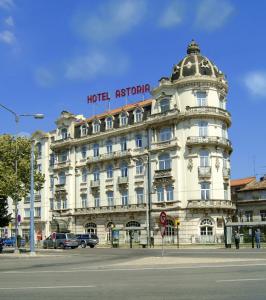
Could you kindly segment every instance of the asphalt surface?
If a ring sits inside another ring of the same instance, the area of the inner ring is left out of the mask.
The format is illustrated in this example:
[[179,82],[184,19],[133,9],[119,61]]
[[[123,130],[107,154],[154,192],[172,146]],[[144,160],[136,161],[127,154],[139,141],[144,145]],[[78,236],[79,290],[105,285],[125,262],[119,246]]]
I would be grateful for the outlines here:
[[127,299],[204,299],[209,300],[218,299],[246,299],[251,300],[266,299],[266,249],[195,249],[165,249],[162,257],[162,249],[90,249],[40,251],[36,256],[7,254],[0,255],[0,299],[17,299],[21,300],[28,299]]

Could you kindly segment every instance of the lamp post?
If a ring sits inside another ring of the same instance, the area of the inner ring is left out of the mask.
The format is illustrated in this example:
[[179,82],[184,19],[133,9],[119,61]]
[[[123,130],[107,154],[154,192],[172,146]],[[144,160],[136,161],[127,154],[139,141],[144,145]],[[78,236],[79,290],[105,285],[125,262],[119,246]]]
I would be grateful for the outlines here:
[[[15,155],[16,153],[15,162],[15,169],[16,187],[15,185],[16,192],[18,187],[17,182],[18,165],[17,150],[17,144],[18,132],[20,117],[33,117],[36,119],[43,119],[45,115],[41,114],[19,114],[14,111],[11,109],[0,103],[0,107],[1,107],[11,113],[15,118],[16,127],[15,142]],[[19,253],[17,240],[18,234],[18,199],[12,199],[14,200],[15,210],[15,246],[14,253]],[[31,180],[31,192],[33,188],[33,198],[31,193],[31,207],[33,206],[33,209],[30,210],[30,219],[32,219],[33,219],[33,225],[34,227],[34,180]],[[31,177],[33,177],[33,175],[34,169],[31,169]],[[32,142],[33,146],[33,160],[34,158],[34,145]],[[34,167],[34,159],[33,161],[33,166],[31,163],[31,167]],[[34,241],[34,231],[33,233],[33,243]],[[32,202],[33,200],[33,204],[32,206]]]

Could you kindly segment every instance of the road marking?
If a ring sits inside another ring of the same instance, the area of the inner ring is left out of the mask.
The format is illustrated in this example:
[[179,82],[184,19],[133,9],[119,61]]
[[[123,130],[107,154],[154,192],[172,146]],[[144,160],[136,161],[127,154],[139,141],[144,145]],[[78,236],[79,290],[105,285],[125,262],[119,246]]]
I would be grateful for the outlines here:
[[86,286],[46,286],[40,287],[42,286],[34,287],[10,287],[0,288],[0,290],[19,290],[36,289],[58,289],[75,288],[94,288],[95,286],[88,285]]
[[93,272],[103,272],[124,271],[139,271],[152,270],[156,271],[156,270],[160,271],[165,270],[191,269],[195,269],[216,268],[224,268],[245,267],[266,267],[266,262],[265,264],[259,263],[255,264],[242,264],[214,265],[210,265],[188,266],[184,266],[162,267],[154,267],[132,268],[97,268],[99,269],[85,268],[86,267],[68,270],[54,270],[32,271],[5,271],[0,273],[0,277],[1,275],[2,274],[31,274],[52,273],[62,273]]
[[233,279],[219,280],[215,281],[218,283],[219,282],[239,282],[254,281],[265,281],[266,279],[266,278],[247,278],[245,279]]

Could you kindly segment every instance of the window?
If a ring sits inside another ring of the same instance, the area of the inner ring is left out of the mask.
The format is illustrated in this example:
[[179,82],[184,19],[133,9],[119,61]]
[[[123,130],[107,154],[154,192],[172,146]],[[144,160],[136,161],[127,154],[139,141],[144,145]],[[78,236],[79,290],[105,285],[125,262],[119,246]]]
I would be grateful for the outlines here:
[[93,133],[97,133],[100,132],[100,124],[99,120],[94,120],[93,125]]
[[121,204],[127,206],[128,204],[128,191],[123,191],[121,197],[122,195],[122,200],[121,198],[122,201],[121,202],[123,203]]
[[165,235],[169,237],[173,237],[174,235],[174,222],[171,220],[166,220],[166,222]]
[[222,137],[226,139],[227,137],[227,128],[225,124],[223,124],[222,127]]
[[157,201],[160,202],[164,201],[164,190],[162,186],[158,186],[160,187],[157,187]]
[[166,189],[167,201],[173,201],[174,199],[174,194],[173,196],[174,193],[173,192],[174,190],[172,186],[167,186]]
[[210,183],[206,182],[202,182],[201,185],[201,199],[204,200],[209,200],[210,198]]
[[94,201],[95,207],[100,207],[100,198],[99,194],[96,194],[94,198]]
[[245,214],[246,222],[252,222],[253,220],[253,211],[245,211]]
[[137,110],[136,108],[135,115],[135,122],[137,123],[142,121],[142,114],[143,116],[142,111],[139,107]]
[[227,200],[228,200],[228,184],[226,183],[224,183],[224,199]]
[[108,205],[109,207],[113,207],[114,206],[113,191],[108,191],[107,194],[107,199]]
[[42,154],[42,147],[41,143],[37,143],[36,146],[37,153],[37,157],[38,159],[41,158]]
[[30,208],[25,208],[24,211],[24,216],[25,218],[29,218],[30,216]]
[[223,99],[219,99],[219,106],[221,109],[225,109],[225,100]]
[[124,138],[121,138],[120,143],[121,147],[121,151],[126,151],[127,149],[127,140],[124,136]]
[[90,223],[92,222],[88,223],[84,226],[86,230],[87,233],[90,233],[97,234],[97,225],[94,223]]
[[99,144],[94,144],[93,147],[93,155],[94,157],[98,157],[99,155]]
[[106,123],[106,129],[112,129],[113,127],[113,120],[111,116],[109,116],[108,118],[107,116]]
[[54,187],[54,176],[52,175],[50,175],[50,188],[53,189]]
[[109,179],[113,178],[113,166],[112,165],[108,165],[106,170],[107,176],[108,180]]
[[206,92],[205,92],[200,91],[196,93],[197,102],[197,106],[207,106],[207,97]]
[[35,207],[34,210],[34,217],[41,217],[41,207]]
[[94,181],[98,181],[100,178],[100,173],[98,168],[95,168],[93,171],[93,175]]
[[261,221],[266,221],[266,210],[260,210]]
[[59,162],[66,162],[68,158],[68,152],[65,150],[60,153],[58,158]]
[[80,131],[81,137],[88,135],[87,134],[87,125],[85,124],[80,127]]
[[142,148],[142,136],[141,135],[137,135],[135,139],[136,143],[136,148]]
[[128,175],[128,167],[126,163],[123,163],[121,166],[120,171],[121,169],[121,177],[127,177]]
[[106,143],[106,150],[108,154],[112,153],[112,141],[110,140],[109,139]]
[[143,164],[142,160],[137,160],[136,163],[136,175],[142,175],[143,173]]
[[66,128],[62,128],[61,131],[61,138],[63,139],[67,139],[67,129]]
[[163,154],[159,156],[159,170],[166,170],[171,169],[171,159],[169,154]]
[[52,167],[53,167],[55,162],[55,156],[53,152],[51,155],[50,153],[49,166]]
[[59,184],[64,185],[66,182],[66,177],[65,172],[60,172],[59,175]]
[[87,182],[87,169],[85,168],[83,169],[82,170],[82,182],[85,183]]
[[208,136],[208,122],[206,121],[200,121],[199,124],[199,136],[203,137]]
[[164,128],[160,130],[159,137],[160,141],[167,141],[171,140],[171,128],[167,128],[169,127],[165,128]]
[[200,228],[200,232],[201,236],[212,235],[213,235],[213,225],[212,221],[208,219],[205,219],[201,221]]
[[170,103],[169,99],[164,99],[160,101],[160,108],[162,113],[170,110]]
[[136,190],[137,204],[141,204],[144,203],[144,189],[142,188],[137,188]]
[[37,164],[37,171],[40,172],[42,171],[42,168],[41,164]]
[[86,208],[88,203],[87,202],[87,194],[81,194],[81,204],[82,208]]
[[126,114],[126,112],[122,112],[120,116],[120,126],[126,126],[128,122],[127,112]]
[[87,155],[87,147],[86,146],[82,146],[81,151],[82,160],[83,159],[85,159]]
[[50,198],[50,210],[54,210],[54,199],[52,198]]
[[62,200],[62,209],[67,209],[67,200],[68,199],[64,198]]
[[227,169],[228,157],[227,153],[223,153],[223,169]]
[[209,162],[209,151],[204,149],[201,149],[200,152],[200,167],[208,167],[210,165]]

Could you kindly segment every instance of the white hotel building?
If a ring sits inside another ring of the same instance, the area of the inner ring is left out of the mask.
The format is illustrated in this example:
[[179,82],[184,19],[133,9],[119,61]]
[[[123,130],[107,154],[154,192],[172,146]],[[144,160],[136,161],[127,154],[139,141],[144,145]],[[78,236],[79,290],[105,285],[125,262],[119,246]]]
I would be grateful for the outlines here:
[[[35,221],[36,233],[41,231],[43,236],[47,236],[53,231],[68,230],[74,233],[96,232],[102,245],[110,243],[111,228],[119,230],[119,244],[129,243],[129,230],[134,230],[133,241],[142,243],[149,236],[153,236],[156,244],[161,242],[159,215],[164,210],[167,215],[165,243],[177,243],[175,220],[179,220],[179,243],[191,243],[222,242],[224,232],[224,220],[234,213],[235,208],[230,199],[230,155],[232,147],[228,137],[228,128],[231,124],[231,115],[226,109],[226,98],[228,87],[224,74],[207,58],[201,55],[199,46],[193,40],[187,49],[187,55],[174,67],[171,76],[160,78],[158,86],[152,90],[152,99],[130,104],[88,119],[63,111],[56,122],[57,127],[54,131],[46,133],[38,131],[33,134],[39,154],[37,161],[40,171],[45,174],[46,181],[42,190],[36,196]],[[27,200],[21,204],[20,211],[22,215],[21,231],[25,236],[29,228],[29,204]]]

